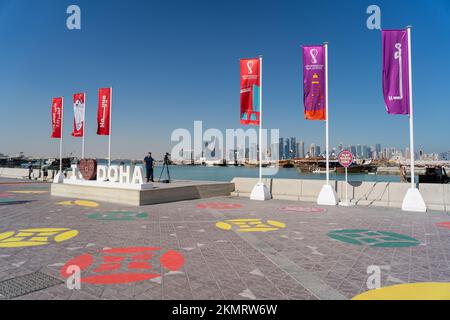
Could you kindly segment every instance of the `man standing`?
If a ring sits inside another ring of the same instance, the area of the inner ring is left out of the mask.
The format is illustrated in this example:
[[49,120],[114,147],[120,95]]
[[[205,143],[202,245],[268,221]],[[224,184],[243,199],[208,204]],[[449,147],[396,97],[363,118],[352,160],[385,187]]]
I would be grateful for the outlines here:
[[147,183],[151,182],[150,181],[154,182],[154,178],[153,176],[154,168],[153,170],[154,164],[154,160],[152,157],[152,153],[150,152],[149,151],[148,156],[145,157],[144,162],[144,163],[146,167],[146,173]]
[[30,181],[32,179],[33,167],[31,160],[28,164],[28,173],[29,171],[28,177]]

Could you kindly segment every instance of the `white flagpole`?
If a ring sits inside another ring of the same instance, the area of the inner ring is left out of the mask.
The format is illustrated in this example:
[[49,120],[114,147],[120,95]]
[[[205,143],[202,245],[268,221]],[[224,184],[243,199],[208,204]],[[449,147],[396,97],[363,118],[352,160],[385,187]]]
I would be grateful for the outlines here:
[[86,93],[84,93],[84,108],[83,113],[84,111],[83,118],[83,130],[82,147],[82,159],[86,158],[85,157],[85,136],[86,118]]
[[260,63],[260,95],[259,99],[260,109],[260,117],[259,136],[259,183],[262,183],[262,113],[262,105],[263,85],[263,60],[262,56],[259,57]]
[[411,26],[407,26],[408,42],[408,58],[409,64],[408,69],[409,67],[409,87],[410,109],[410,147],[411,179],[411,188],[416,188],[415,183],[415,163],[414,140],[414,127],[413,104],[413,96],[412,89],[413,91],[412,78],[412,64],[411,41]]
[[329,114],[328,109],[329,109],[328,88],[328,42],[324,42],[325,56],[325,92],[326,98],[325,96],[326,118],[326,184],[330,186],[329,180],[330,176],[329,175]]
[[410,149],[411,177],[411,187],[408,191],[403,201],[402,206],[402,211],[426,212],[427,210],[426,205],[422,196],[418,188],[416,188],[415,181],[415,167],[414,136],[413,97],[412,66],[411,31],[412,27],[407,25],[408,45],[408,57],[409,87],[410,109]]
[[109,145],[108,166],[111,167],[111,145],[112,127],[112,109],[113,93],[113,89],[111,86],[110,91],[110,109],[109,118],[110,116],[109,123]]
[[330,185],[329,166],[329,110],[328,87],[329,89],[328,80],[328,42],[324,42],[325,60],[325,91],[326,123],[326,183],[323,187],[316,202],[320,205],[331,205],[333,206],[339,203],[338,197],[336,191],[334,187]]
[[60,147],[60,173],[62,176],[63,172],[62,160],[63,146],[63,135],[64,111],[64,97],[62,97],[61,115],[61,130]]

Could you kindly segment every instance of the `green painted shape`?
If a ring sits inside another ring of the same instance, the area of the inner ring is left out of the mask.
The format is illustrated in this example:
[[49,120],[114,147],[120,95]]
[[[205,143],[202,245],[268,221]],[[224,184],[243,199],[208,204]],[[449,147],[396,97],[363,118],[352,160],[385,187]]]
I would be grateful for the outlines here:
[[396,248],[417,246],[420,242],[416,239],[408,236],[391,232],[383,231],[357,230],[355,229],[350,229],[346,230],[338,230],[328,233],[328,236],[336,240],[347,243],[356,245],[360,245],[364,244],[372,247],[389,248]]
[[148,213],[139,213],[133,212],[129,211],[131,212],[109,212],[105,214],[99,213],[95,213],[87,216],[88,218],[97,220],[106,221],[132,221],[138,219],[144,219],[148,217]]
[[5,199],[0,199],[0,203],[12,203],[20,201],[16,199],[4,198]]
[[350,243],[348,244],[362,245],[362,243],[354,239],[348,237],[335,234],[330,233],[328,236],[336,240],[343,242]]

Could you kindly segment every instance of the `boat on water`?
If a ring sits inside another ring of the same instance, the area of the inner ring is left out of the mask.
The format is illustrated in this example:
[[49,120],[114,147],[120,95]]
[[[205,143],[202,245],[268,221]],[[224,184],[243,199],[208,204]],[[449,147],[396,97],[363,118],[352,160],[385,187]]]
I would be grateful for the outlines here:
[[[326,168],[325,170],[319,169],[315,169],[317,170],[313,170],[312,173],[317,174],[326,174],[327,172]],[[332,169],[327,170],[330,172],[328,173],[335,173],[336,171],[336,169],[334,168]]]

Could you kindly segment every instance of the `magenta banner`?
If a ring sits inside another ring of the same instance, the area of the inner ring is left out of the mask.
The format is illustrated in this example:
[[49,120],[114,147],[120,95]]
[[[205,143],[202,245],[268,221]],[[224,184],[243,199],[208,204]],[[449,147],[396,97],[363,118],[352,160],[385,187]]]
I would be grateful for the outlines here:
[[409,115],[410,111],[409,73],[408,44],[408,34],[407,30],[382,30],[382,37],[383,63],[383,91],[386,108],[388,114],[396,114]]
[[305,119],[310,120],[326,120],[325,79],[325,50],[324,46],[303,46],[303,66],[304,88],[304,97]]

